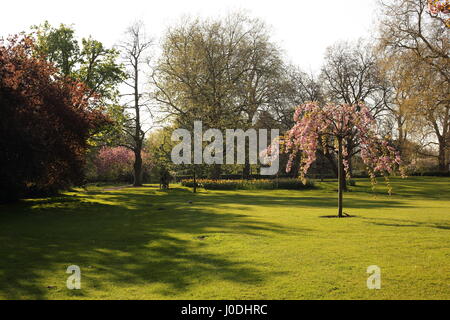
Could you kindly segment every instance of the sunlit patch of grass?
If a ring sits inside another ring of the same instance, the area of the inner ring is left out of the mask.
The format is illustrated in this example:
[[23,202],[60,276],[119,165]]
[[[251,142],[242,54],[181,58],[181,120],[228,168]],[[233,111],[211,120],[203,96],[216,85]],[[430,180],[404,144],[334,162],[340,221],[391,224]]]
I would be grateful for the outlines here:
[[[72,190],[58,197],[26,200],[16,204],[0,206],[0,258],[0,298],[7,299],[354,299],[450,299],[450,178],[419,178],[392,179],[394,193],[390,198],[382,182],[372,191],[369,181],[358,179],[344,198],[345,212],[355,217],[348,219],[325,219],[320,217],[337,214],[336,181],[316,182],[317,190],[298,190],[207,191],[202,189],[195,195],[190,189],[175,185],[170,191],[160,191],[155,186],[109,190],[105,185]],[[74,291],[66,289],[66,270],[69,265],[79,265],[82,273],[82,290]],[[382,271],[382,290],[368,290],[366,269],[369,265],[378,265]]]

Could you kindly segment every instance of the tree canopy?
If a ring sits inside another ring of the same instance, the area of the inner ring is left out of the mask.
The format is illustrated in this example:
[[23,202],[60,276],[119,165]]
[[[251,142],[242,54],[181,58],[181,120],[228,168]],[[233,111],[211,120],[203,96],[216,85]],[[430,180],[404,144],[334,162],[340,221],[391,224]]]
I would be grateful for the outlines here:
[[83,176],[84,155],[89,137],[109,122],[98,104],[98,99],[90,94],[90,89],[85,84],[61,76],[56,68],[49,62],[34,54],[33,39],[13,37],[5,41],[0,41],[0,110],[2,115],[0,119],[0,147],[2,154],[0,161],[1,178],[0,185],[0,200],[10,200],[22,196],[26,191],[35,190],[50,192],[75,183],[79,183]]

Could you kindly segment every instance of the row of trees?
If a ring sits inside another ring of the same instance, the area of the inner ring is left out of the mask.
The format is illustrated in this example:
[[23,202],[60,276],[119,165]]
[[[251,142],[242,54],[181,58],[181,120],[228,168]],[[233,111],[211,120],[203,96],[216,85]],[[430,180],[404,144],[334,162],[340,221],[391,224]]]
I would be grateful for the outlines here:
[[[449,29],[446,25],[446,10],[430,10],[431,3],[426,0],[390,0],[381,3],[380,27],[375,40],[361,40],[354,42],[338,42],[328,48],[320,74],[310,75],[285,62],[281,49],[270,38],[270,32],[262,21],[238,14],[217,20],[188,20],[168,30],[163,38],[162,53],[155,65],[151,83],[156,87],[155,98],[176,127],[190,128],[195,120],[202,119],[206,127],[223,129],[228,127],[253,128],[260,126],[267,128],[276,127],[286,131],[294,125],[293,115],[294,107],[309,101],[315,101],[322,105],[328,103],[353,105],[364,103],[375,117],[378,125],[378,134],[391,138],[402,153],[403,158],[411,171],[415,171],[420,161],[434,158],[439,171],[448,172],[450,164],[449,71]],[[351,173],[354,166],[362,166],[359,143],[350,137],[346,140],[347,158]],[[337,176],[335,145],[330,144],[328,150],[318,151]],[[221,171],[220,166],[215,166],[211,177],[218,177]],[[242,169],[243,176],[248,177],[250,167],[247,163]],[[436,169],[429,166],[428,171]]]
[[[140,93],[141,83],[138,76],[141,72],[140,65],[145,62],[144,51],[150,47],[151,41],[141,37],[138,24],[127,30],[125,41],[118,48],[106,48],[101,42],[89,37],[79,41],[72,26],[62,24],[56,28],[46,22],[41,25],[32,27],[31,33],[0,40],[0,88],[1,130],[0,146],[2,150],[1,168],[0,201],[7,201],[31,194],[48,194],[73,185],[83,185],[86,181],[86,174],[95,171],[98,177],[111,176],[112,171],[116,176],[129,159],[129,152],[118,147],[126,148],[133,153],[134,183],[138,186],[142,184],[143,168],[149,169],[149,158],[143,149],[145,133],[142,128],[141,110],[146,106],[146,98]],[[124,84],[130,85],[131,94],[124,94],[119,89]],[[133,96],[132,103],[124,102],[125,96]],[[113,162],[106,165],[105,158]]]
[[[241,14],[232,14],[221,20],[187,20],[177,26],[170,28],[163,38],[162,53],[156,63],[152,77],[152,84],[156,87],[155,98],[161,106],[164,113],[169,116],[175,127],[192,128],[194,120],[202,120],[205,130],[212,128],[220,129],[233,128],[249,129],[255,127],[255,121],[266,106],[279,103],[292,88],[286,74],[280,50],[269,38],[267,28],[264,23]],[[243,172],[244,179],[250,175],[250,165],[247,157]],[[212,177],[218,177],[221,172],[221,165],[216,165],[213,170]]]
[[[339,42],[328,48],[320,74],[308,74],[286,61],[282,51],[270,37],[270,31],[263,21],[237,13],[218,19],[187,19],[168,29],[162,37],[160,55],[154,60],[149,59],[155,46],[142,23],[135,23],[127,30],[123,41],[111,49],[91,37],[79,41],[72,26],[64,25],[55,28],[47,23],[34,27],[28,36],[12,38],[0,43],[2,128],[1,145],[7,156],[3,158],[2,175],[2,190],[8,190],[13,183],[22,191],[34,186],[38,189],[54,189],[80,182],[81,172],[86,170],[86,158],[95,160],[107,148],[125,148],[133,154],[133,179],[136,186],[142,185],[144,154],[149,154],[165,183],[172,170],[190,172],[191,168],[175,167],[170,162],[170,133],[179,126],[191,130],[195,120],[202,120],[204,129],[249,128],[275,128],[288,132],[297,122],[293,117],[296,106],[313,100],[319,105],[333,104],[366,105],[378,124],[376,134],[392,138],[407,163],[412,164],[419,159],[436,157],[440,171],[448,171],[450,159],[449,50],[448,3],[424,0],[386,0],[381,3],[380,29],[376,41]],[[351,131],[344,141],[345,159],[350,173],[362,164],[360,140]],[[242,173],[243,178],[251,176],[251,168],[248,157],[244,166],[193,166],[194,171],[217,178],[223,173]],[[340,169],[336,165],[336,147],[331,143],[318,151],[318,157],[337,175]],[[301,162],[299,154],[294,160],[293,175],[297,175]],[[160,124],[163,128],[151,131],[151,122]],[[285,164],[290,160],[286,157],[282,160]],[[64,151],[54,152],[53,147]]]
[[[380,26],[381,32],[380,47],[382,55],[382,68],[387,92],[385,104],[395,125],[390,125],[397,130],[397,137],[399,145],[403,150],[415,143],[417,152],[422,155],[437,156],[440,171],[449,171],[450,125],[450,63],[449,54],[450,50],[448,18],[441,14],[448,15],[449,11],[449,1],[403,0],[389,3],[384,5],[384,18]],[[433,9],[437,2],[441,4],[439,11]],[[433,151],[438,150],[437,154]]]
[[[142,23],[135,23],[126,30],[122,41],[113,48],[106,48],[101,42],[90,38],[82,39],[80,44],[77,38],[73,27],[62,24],[58,27],[53,27],[47,21],[41,25],[32,27],[33,33],[29,36],[35,40],[34,53],[55,65],[59,75],[63,77],[84,83],[90,89],[87,98],[94,96],[98,98],[105,109],[105,113],[111,121],[110,126],[90,138],[89,158],[97,158],[87,163],[91,165],[87,171],[92,172],[94,168],[99,172],[98,177],[104,176],[96,165],[105,158],[105,154],[109,154],[112,161],[118,158],[111,155],[123,154],[123,158],[129,153],[119,147],[125,148],[133,153],[133,181],[135,186],[141,186],[144,172],[144,145],[145,135],[151,127],[144,128],[148,121],[150,106],[150,98],[148,92],[142,92],[147,79],[143,78],[145,67],[149,62],[150,50],[154,41],[146,35],[145,29]],[[123,161],[112,162],[111,167],[122,166],[127,162]],[[148,170],[148,158],[146,164]]]

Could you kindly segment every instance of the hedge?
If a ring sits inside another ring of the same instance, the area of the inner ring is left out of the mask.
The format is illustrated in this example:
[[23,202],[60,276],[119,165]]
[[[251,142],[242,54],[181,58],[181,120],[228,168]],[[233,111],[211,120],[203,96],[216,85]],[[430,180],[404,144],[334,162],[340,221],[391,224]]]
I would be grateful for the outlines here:
[[[200,179],[196,181],[198,187],[201,187],[208,190],[274,190],[278,189],[293,190],[300,190],[311,189],[315,187],[314,183],[309,180],[304,184],[301,180],[297,179],[289,179],[267,180],[218,180]],[[181,180],[181,184],[186,187],[194,188],[194,181],[191,179]]]

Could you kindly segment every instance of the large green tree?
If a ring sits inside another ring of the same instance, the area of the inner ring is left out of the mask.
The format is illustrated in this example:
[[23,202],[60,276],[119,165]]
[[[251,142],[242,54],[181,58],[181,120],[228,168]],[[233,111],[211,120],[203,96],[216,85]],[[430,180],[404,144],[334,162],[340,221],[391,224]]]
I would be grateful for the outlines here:
[[122,65],[118,62],[119,52],[113,48],[107,48],[101,42],[96,40],[91,37],[81,39],[81,43],[77,38],[73,26],[62,24],[58,27],[53,27],[47,21],[38,26],[33,26],[35,41],[36,45],[34,50],[36,54],[45,56],[46,59],[57,67],[61,75],[65,76],[84,83],[89,87],[92,95],[97,95],[104,100],[114,100],[118,94],[118,85],[123,81],[125,74]]
[[[194,120],[202,120],[205,129],[212,128],[222,129],[235,128],[249,129],[253,127],[260,112],[268,108],[272,103],[279,102],[279,93],[286,84],[283,77],[285,71],[281,52],[270,39],[270,32],[263,22],[239,13],[229,15],[222,19],[203,20],[199,19],[185,21],[177,26],[168,29],[163,39],[162,53],[153,75],[153,82],[157,89],[155,97],[165,111],[177,126],[192,129]],[[243,171],[244,176],[249,176],[250,166],[247,156]],[[215,177],[220,176],[221,166],[216,164]]]
[[99,148],[103,146],[114,146],[121,135],[126,119],[119,104],[119,87],[126,77],[125,68],[119,59],[120,52],[114,48],[109,48],[91,37],[79,39],[76,34],[75,30],[72,25],[61,24],[57,27],[52,26],[46,21],[40,25],[31,27],[33,31],[31,35],[35,40],[34,55],[42,57],[56,67],[58,76],[84,83],[88,89],[88,97],[97,99],[100,105],[105,108],[109,118],[113,120],[102,131],[97,133],[89,139],[89,158],[94,158]]

